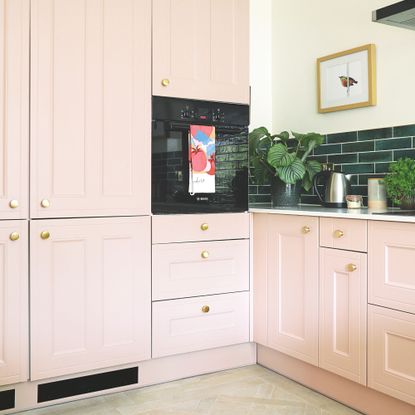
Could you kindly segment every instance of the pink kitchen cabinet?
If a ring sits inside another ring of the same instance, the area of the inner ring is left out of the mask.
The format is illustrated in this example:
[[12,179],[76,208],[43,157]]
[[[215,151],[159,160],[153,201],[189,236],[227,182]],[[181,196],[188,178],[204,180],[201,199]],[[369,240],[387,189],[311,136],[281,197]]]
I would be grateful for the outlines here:
[[29,14],[30,0],[0,0],[0,7],[0,146],[0,219],[19,219],[28,217],[28,197],[29,193],[28,184],[29,118],[29,28],[30,18]]
[[150,214],[151,82],[151,0],[32,0],[31,7],[31,215],[36,218],[94,216],[140,215]]
[[250,99],[249,88],[249,0],[153,0],[153,95],[248,104]]
[[[254,341],[312,364],[318,365],[318,303],[319,293],[318,289],[319,277],[319,219],[311,217],[277,215],[259,215],[258,219],[254,218]],[[261,253],[257,260],[255,257],[257,253]],[[266,327],[262,327],[266,321]]]
[[319,366],[324,369],[356,382],[366,385],[366,357],[367,305],[367,255],[362,253],[343,251],[334,249],[320,248],[320,302],[319,313],[320,317],[319,328]]
[[29,332],[28,316],[28,222],[20,221],[0,221],[0,386],[26,381],[28,377],[29,347],[28,330]]
[[151,234],[149,217],[135,218],[113,218],[40,220],[31,222],[31,379],[36,380],[150,359],[151,351]]

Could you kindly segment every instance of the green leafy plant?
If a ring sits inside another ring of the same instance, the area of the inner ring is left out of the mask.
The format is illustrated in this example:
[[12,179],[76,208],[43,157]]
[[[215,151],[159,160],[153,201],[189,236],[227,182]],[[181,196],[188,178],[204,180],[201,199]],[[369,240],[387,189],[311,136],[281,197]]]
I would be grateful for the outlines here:
[[406,199],[410,199],[415,197],[415,160],[408,158],[403,158],[390,165],[389,172],[384,179],[387,193],[395,204],[399,205]]
[[277,177],[284,182],[288,184],[294,184],[301,180],[303,188],[307,191],[311,189],[315,174],[321,171],[321,164],[314,160],[306,160],[312,151],[323,143],[324,138],[321,134],[315,133],[300,134],[292,131],[292,139],[288,131],[284,131],[276,135],[271,135],[265,127],[261,127],[252,131],[249,135],[250,164],[254,171],[254,175],[257,183],[262,184],[268,181],[273,177]]

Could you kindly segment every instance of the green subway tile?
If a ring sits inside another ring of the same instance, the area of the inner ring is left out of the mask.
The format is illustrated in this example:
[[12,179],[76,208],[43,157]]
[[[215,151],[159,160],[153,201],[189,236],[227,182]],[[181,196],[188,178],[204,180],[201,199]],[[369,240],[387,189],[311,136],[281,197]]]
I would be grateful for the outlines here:
[[364,175],[359,175],[359,181],[358,179],[359,185],[367,185],[368,183],[368,179],[373,178],[382,178],[386,175],[384,174],[372,174],[366,175],[362,174]]
[[347,165],[347,164],[342,166],[341,171],[346,174],[350,174],[369,173],[374,173],[374,164],[370,164],[366,163],[367,164],[353,164]]
[[352,184],[351,188],[352,194],[357,195],[367,196],[367,186],[362,186],[358,185],[354,186]]
[[412,149],[408,150],[398,150],[394,151],[394,160],[396,161],[400,159],[401,158],[410,158],[415,159],[415,149]]
[[392,151],[378,151],[376,152],[360,153],[359,156],[359,162],[383,162],[392,161],[393,159],[393,155]]
[[357,132],[344,132],[346,133],[341,133],[331,134],[327,135],[327,143],[331,144],[334,143],[344,143],[348,142],[357,141]]
[[330,154],[341,153],[341,144],[329,144],[327,145],[323,145],[315,149],[314,152],[315,155],[321,155]]
[[358,140],[361,141],[379,139],[392,137],[392,128],[382,128],[380,129],[375,129],[359,131],[358,134]]
[[359,142],[344,144],[342,146],[342,152],[345,153],[357,152],[366,151],[373,151],[374,149],[374,142],[372,141],[361,141],[363,142]]
[[409,125],[394,127],[393,130],[393,135],[394,137],[398,137],[415,136],[415,124],[411,124],[413,125]]
[[389,172],[389,167],[391,163],[376,163],[375,168],[375,172],[378,173],[385,173]]
[[317,156],[311,156],[306,159],[308,160],[312,160],[319,161],[321,163],[327,163],[327,155],[319,155]]
[[329,155],[328,157],[328,161],[329,163],[342,164],[351,163],[355,163],[358,161],[357,158],[357,154],[340,154],[338,155]]
[[410,137],[406,137],[402,138],[398,138],[396,139],[392,138],[377,141],[375,145],[375,149],[378,150],[400,149],[405,149],[413,147],[412,146],[412,138]]

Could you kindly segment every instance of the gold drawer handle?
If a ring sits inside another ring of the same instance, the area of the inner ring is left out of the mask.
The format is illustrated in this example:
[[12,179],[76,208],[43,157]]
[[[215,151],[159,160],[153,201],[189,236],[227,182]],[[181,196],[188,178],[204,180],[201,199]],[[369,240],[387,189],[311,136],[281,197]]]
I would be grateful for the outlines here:
[[15,209],[19,207],[19,203],[18,200],[11,200],[9,204],[10,208]]
[[357,266],[354,264],[348,264],[346,267],[346,268],[348,272],[353,272],[357,270]]
[[45,208],[49,208],[50,206],[50,201],[47,199],[43,199],[41,202],[41,207]]
[[48,231],[42,231],[40,235],[41,239],[46,240],[50,238],[50,232]]
[[340,230],[335,230],[333,234],[334,237],[338,239],[342,238],[344,236],[344,232]]
[[203,259],[208,259],[209,257],[209,252],[207,251],[202,251],[201,256]]
[[169,86],[170,82],[170,80],[168,79],[163,79],[161,82],[162,86],[166,87]]
[[205,223],[201,224],[201,227],[200,227],[202,231],[206,231],[210,228],[209,227],[207,223]]
[[18,232],[15,232],[11,233],[9,237],[11,241],[15,241],[19,240],[20,236]]
[[305,234],[307,234],[311,232],[311,228],[308,226],[304,226],[302,229],[302,233]]
[[210,311],[210,307],[208,305],[204,305],[206,306],[203,306],[201,310],[202,310],[203,313],[208,313]]

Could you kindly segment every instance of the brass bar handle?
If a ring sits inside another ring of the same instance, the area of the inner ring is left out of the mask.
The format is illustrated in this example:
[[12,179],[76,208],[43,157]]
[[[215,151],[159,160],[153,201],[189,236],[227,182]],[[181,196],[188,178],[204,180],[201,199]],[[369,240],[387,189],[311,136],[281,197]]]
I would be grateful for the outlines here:
[[45,208],[49,208],[50,206],[50,201],[47,199],[43,199],[41,202],[41,207]]
[[204,313],[208,313],[210,311],[210,307],[207,305],[206,305],[202,307],[201,311]]
[[333,234],[334,237],[338,239],[339,239],[343,237],[344,237],[344,232],[340,230],[335,230]]
[[200,227],[202,231],[207,231],[209,228],[208,224],[206,223],[202,223]]
[[19,240],[20,236],[18,232],[15,232],[11,233],[9,237],[11,241],[15,241]]
[[18,200],[11,200],[9,203],[9,207],[13,209],[15,209],[19,207],[19,203]]
[[305,234],[307,234],[311,232],[311,228],[308,226],[304,226],[302,229],[302,233]]
[[349,272],[353,272],[357,270],[357,266],[354,264],[349,264],[346,266],[346,270]]
[[201,256],[203,259],[208,259],[209,257],[209,252],[207,251],[202,251]]
[[48,231],[42,231],[40,235],[41,239],[46,240],[50,238],[50,232]]

